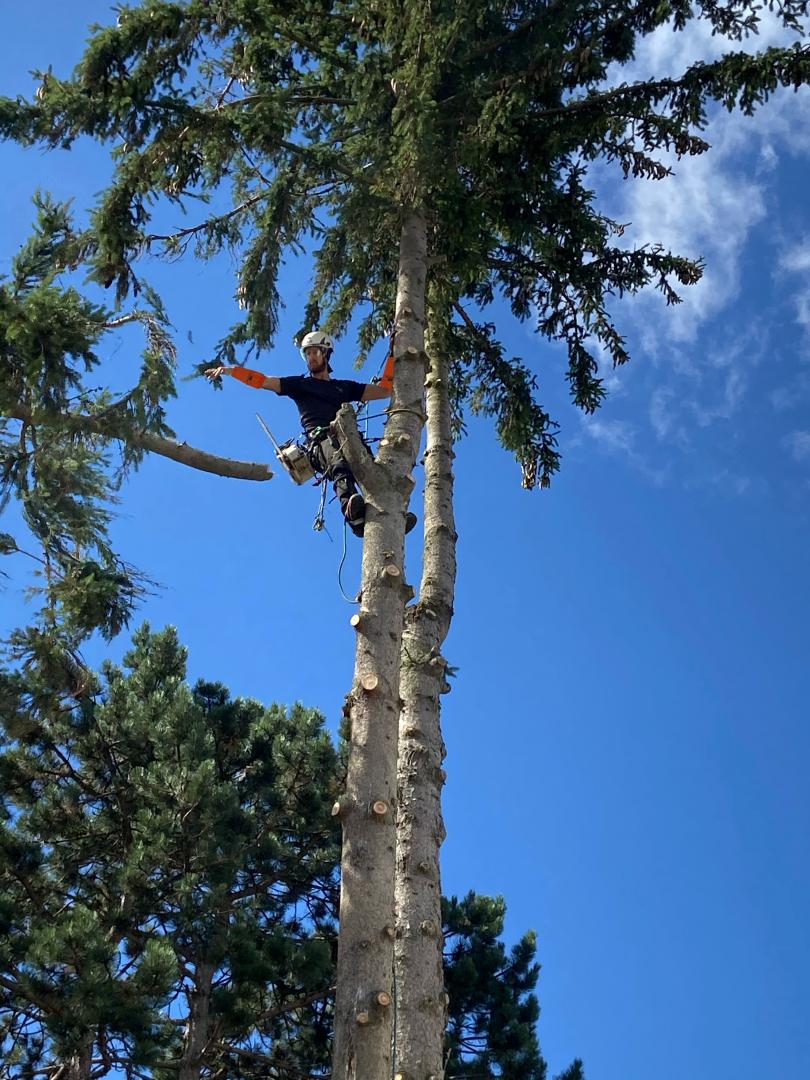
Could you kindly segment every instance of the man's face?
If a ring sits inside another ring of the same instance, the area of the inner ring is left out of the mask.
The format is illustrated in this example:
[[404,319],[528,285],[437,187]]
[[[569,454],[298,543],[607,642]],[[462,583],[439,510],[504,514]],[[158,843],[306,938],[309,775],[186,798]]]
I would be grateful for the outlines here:
[[318,374],[327,368],[326,359],[324,350],[318,346],[308,346],[304,351],[309,371],[314,374]]

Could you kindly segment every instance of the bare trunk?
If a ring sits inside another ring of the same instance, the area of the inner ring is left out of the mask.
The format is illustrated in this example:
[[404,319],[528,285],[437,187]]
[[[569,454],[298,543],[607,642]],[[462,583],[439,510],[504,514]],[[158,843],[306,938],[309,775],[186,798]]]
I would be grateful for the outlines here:
[[189,994],[189,1016],[184,1048],[178,1071],[178,1080],[199,1080],[204,1062],[205,1051],[210,1037],[210,1011],[212,984],[214,969],[211,964],[201,963],[196,968],[194,987]]
[[399,702],[399,666],[404,606],[413,594],[404,577],[404,539],[405,513],[414,482],[412,474],[424,424],[424,305],[426,270],[426,225],[422,212],[411,212],[404,218],[401,239],[396,321],[394,390],[386,430],[375,462],[365,461],[350,408],[343,407],[336,422],[349,461],[364,490],[367,505],[359,613],[351,620],[357,632],[354,684],[347,700],[351,729],[346,792],[334,806],[343,823],[339,944],[332,1080],[390,1080],[392,1033],[396,779]]
[[427,446],[425,456],[425,545],[420,601],[407,611],[402,646],[400,736],[399,740],[397,856],[396,881],[397,935],[395,957],[397,1023],[396,1080],[439,1080],[443,1075],[443,1041],[446,1022],[446,1001],[443,976],[441,901],[439,850],[445,836],[441,805],[445,748],[440,729],[440,695],[449,689],[441,649],[452,619],[456,566],[456,536],[453,511],[452,446],[446,356],[439,327],[429,326],[429,368],[427,383]]

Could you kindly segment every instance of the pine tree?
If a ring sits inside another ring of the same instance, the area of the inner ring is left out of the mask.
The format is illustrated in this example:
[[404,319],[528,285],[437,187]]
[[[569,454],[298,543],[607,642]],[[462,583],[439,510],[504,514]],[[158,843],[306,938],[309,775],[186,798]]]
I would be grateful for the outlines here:
[[501,940],[506,907],[501,897],[490,898],[470,893],[461,900],[453,897],[442,904],[445,933],[445,965],[449,1006],[448,1024],[445,1038],[446,1076],[482,1080],[502,1076],[515,1080],[546,1080],[546,1065],[541,1055],[535,1032],[539,1011],[537,1000],[532,992],[537,982],[540,967],[535,962],[536,936],[530,931],[508,952]]
[[[203,255],[226,243],[243,247],[239,291],[247,316],[222,339],[221,357],[271,344],[279,300],[275,275],[283,250],[317,236],[316,278],[303,326],[321,322],[338,333],[368,296],[374,301],[359,330],[363,348],[395,322],[397,363],[392,406],[383,446],[374,465],[363,467],[350,415],[337,422],[369,497],[355,675],[350,701],[352,740],[346,796],[336,804],[344,826],[343,895],[334,1076],[382,1080],[390,1066],[394,782],[400,639],[407,596],[402,560],[405,510],[424,420],[422,385],[428,362],[422,337],[429,308],[440,324],[430,332],[452,364],[447,379],[433,375],[438,431],[454,404],[458,423],[466,406],[493,416],[499,439],[518,458],[525,486],[546,486],[559,465],[554,423],[539,401],[533,371],[519,358],[505,358],[492,325],[468,313],[470,303],[483,310],[501,293],[521,320],[535,315],[539,335],[566,344],[572,401],[593,412],[605,397],[594,354],[597,344],[619,366],[629,355],[607,307],[611,297],[653,286],[677,303],[676,287],[697,281],[702,266],[657,247],[622,248],[622,227],[599,211],[587,174],[592,161],[615,163],[624,174],[661,180],[669,173],[660,153],[701,154],[709,148],[702,134],[712,102],[750,114],[780,88],[806,84],[810,58],[802,46],[751,53],[733,48],[758,28],[758,5],[740,2],[604,4],[510,3],[373,2],[296,4],[149,0],[95,35],[73,79],[44,78],[37,103],[0,102],[0,130],[19,139],[67,146],[82,132],[115,143],[116,174],[96,213],[86,247],[96,279],[124,298],[138,285],[135,257],[148,248],[175,255],[193,243]],[[454,537],[447,466],[428,495],[443,569],[436,595],[410,616],[403,661],[434,677],[434,687],[401,759],[414,761],[429,746],[430,770],[400,773],[400,802],[416,805],[406,787],[416,775],[422,784],[421,805],[436,803],[441,780],[437,693],[445,684],[441,648],[452,609]],[[725,57],[636,85],[616,83],[612,75],[633,55],[638,39],[667,24],[676,32],[700,16],[730,42]],[[405,1080],[440,1074],[443,998],[436,986],[438,935],[432,960],[407,961],[396,980],[422,988],[422,1010],[433,1014],[429,1045],[417,1062],[397,1058]],[[156,194],[181,204],[192,194],[208,194],[231,183],[232,208],[171,236],[151,230],[151,203]],[[406,893],[420,874],[431,878],[434,910],[439,896],[436,856],[414,863],[400,844],[401,887]],[[798,36],[807,7],[803,0],[767,5]],[[398,1039],[425,1028],[409,1009],[398,1021]],[[413,823],[413,851],[437,825],[433,816]],[[416,925],[400,923],[399,938],[428,936]]]
[[255,1068],[283,1067],[316,1075],[328,1066],[328,997],[332,978],[337,840],[331,817],[337,758],[319,715],[296,705],[291,711],[231,697],[219,683],[185,683],[185,654],[172,630],[152,635],[145,626],[136,635],[123,669],[108,664],[78,692],[70,686],[57,702],[50,671],[33,665],[3,674],[1,685],[5,738],[0,756],[3,822],[0,832],[0,999],[9,1075],[22,1078],[45,1060],[62,1065],[78,1080],[119,1068],[129,1074],[197,1080],[212,1061],[237,1077],[245,1059]]

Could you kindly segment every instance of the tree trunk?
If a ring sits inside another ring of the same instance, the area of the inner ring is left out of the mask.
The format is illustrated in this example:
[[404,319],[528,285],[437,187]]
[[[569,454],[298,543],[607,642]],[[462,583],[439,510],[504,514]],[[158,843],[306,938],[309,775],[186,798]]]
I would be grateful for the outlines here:
[[178,1080],[199,1080],[210,1035],[210,1011],[212,984],[214,969],[213,965],[206,963],[199,963],[196,968],[194,985],[189,994],[189,1016],[183,1053],[179,1065]]
[[94,1042],[93,1037],[89,1036],[77,1052],[70,1057],[66,1064],[65,1080],[90,1080],[92,1069],[92,1054]]
[[427,382],[427,444],[425,456],[425,542],[420,601],[406,612],[402,649],[400,694],[402,698],[399,743],[396,889],[397,933],[395,952],[396,1016],[396,1077],[400,1080],[439,1080],[443,1075],[443,1042],[446,1023],[446,1002],[443,977],[441,899],[439,850],[445,836],[441,807],[444,748],[440,725],[440,694],[449,690],[441,648],[451,623],[456,571],[456,536],[453,511],[452,445],[446,355],[439,327],[430,322],[428,345],[430,367]]
[[335,425],[345,447],[346,456],[365,493],[367,507],[359,611],[352,621],[357,633],[354,683],[347,700],[350,723],[350,744],[346,792],[334,806],[343,823],[339,941],[332,1078],[336,1080],[391,1080],[393,972],[396,773],[399,703],[399,667],[404,605],[414,595],[404,578],[404,533],[406,508],[414,483],[412,473],[424,425],[426,234],[425,214],[415,211],[405,214],[401,235],[396,320],[394,388],[385,433],[375,462],[365,459],[350,407],[343,406]]

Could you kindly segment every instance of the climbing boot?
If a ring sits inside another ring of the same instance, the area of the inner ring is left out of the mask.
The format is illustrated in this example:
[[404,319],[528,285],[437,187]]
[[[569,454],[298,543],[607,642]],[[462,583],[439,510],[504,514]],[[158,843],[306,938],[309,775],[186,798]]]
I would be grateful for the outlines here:
[[344,514],[348,524],[354,534],[363,537],[365,517],[365,501],[363,497],[360,493],[354,492],[347,501],[344,508]]

